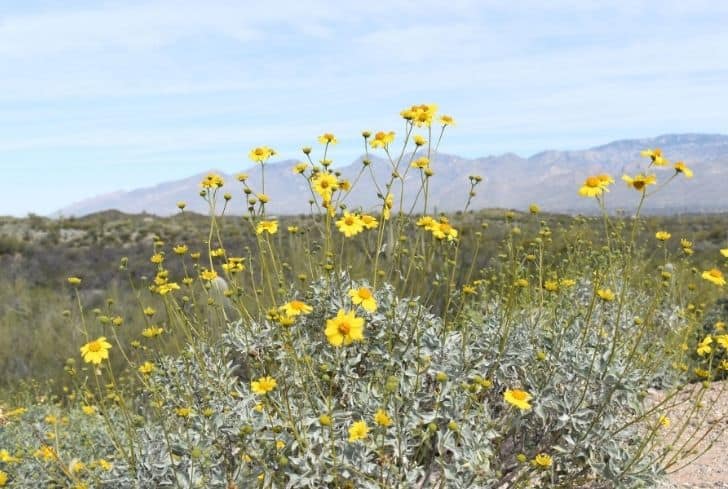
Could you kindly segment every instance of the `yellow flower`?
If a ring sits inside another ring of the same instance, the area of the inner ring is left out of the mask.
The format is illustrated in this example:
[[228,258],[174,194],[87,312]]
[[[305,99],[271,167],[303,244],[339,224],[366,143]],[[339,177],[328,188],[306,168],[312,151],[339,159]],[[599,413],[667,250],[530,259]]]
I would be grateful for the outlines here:
[[647,186],[656,184],[656,177],[653,175],[649,175],[639,174],[634,177],[631,177],[627,175],[622,175],[622,180],[626,182],[628,186],[633,188],[638,191],[645,191]]
[[173,248],[174,253],[178,255],[183,255],[187,253],[189,248],[185,245],[178,245]]
[[67,280],[70,285],[75,286],[80,285],[80,284],[82,280],[80,278],[73,276],[67,278]]
[[339,182],[337,177],[334,174],[326,172],[319,172],[312,178],[313,190],[321,197],[324,202],[329,202],[334,191],[338,189]]
[[727,258],[728,258],[728,248],[725,248],[720,250],[721,255]]
[[232,274],[241,272],[245,270],[244,258],[240,257],[230,257],[226,263],[221,266],[227,272]]
[[175,414],[179,417],[186,418],[191,416],[192,412],[191,408],[187,407],[177,407],[175,410]]
[[671,234],[665,231],[657,231],[655,235],[656,239],[662,241],[666,241],[670,239],[671,235]]
[[0,452],[0,462],[6,463],[8,464],[12,464],[20,462],[20,458],[14,457],[16,456],[11,455],[7,449],[1,449]]
[[391,210],[393,206],[394,196],[389,192],[384,199],[384,202],[382,212],[382,216],[384,220],[389,220],[391,215]]
[[378,409],[374,415],[374,420],[376,424],[383,427],[387,427],[391,425],[392,421],[390,417],[384,409]]
[[528,280],[524,278],[520,278],[520,279],[515,280],[514,285],[517,287],[522,287],[520,288],[527,287],[529,283]]
[[153,362],[145,361],[143,364],[138,367],[138,372],[142,374],[143,375],[148,375],[152,373],[155,369],[156,368]]
[[276,154],[274,150],[270,148],[265,146],[260,146],[262,147],[257,147],[250,150],[249,154],[249,158],[255,162],[262,163],[269,159],[272,155]]
[[516,407],[522,411],[525,411],[531,409],[531,406],[529,402],[532,398],[531,394],[526,391],[517,389],[507,389],[504,393],[504,400],[508,403]]
[[81,408],[83,413],[87,415],[92,415],[96,414],[97,410],[96,406],[90,405],[83,405]]
[[693,171],[688,167],[681,161],[679,161],[674,164],[674,168],[676,172],[677,173],[681,173],[687,178],[692,178],[693,176]]
[[612,290],[608,288],[606,289],[598,289],[597,291],[597,295],[603,300],[609,302],[609,301],[613,301],[615,298],[615,294],[611,291]]
[[209,173],[203,180],[200,185],[204,188],[208,189],[213,188],[215,189],[220,188],[224,185],[224,181],[222,177],[213,173]]
[[683,249],[692,248],[693,244],[694,243],[684,238],[681,238],[680,243],[680,244]]
[[302,174],[308,168],[308,164],[304,162],[300,162],[294,166],[293,171],[294,174]]
[[277,385],[277,381],[272,377],[268,376],[264,376],[259,378],[258,380],[251,381],[251,390],[256,394],[260,395],[264,395],[270,392],[275,389]]
[[362,221],[358,215],[345,212],[342,218],[336,221],[336,225],[340,232],[344,234],[345,237],[352,237],[364,230],[364,225]]
[[165,331],[162,327],[155,326],[151,326],[142,330],[142,335],[147,338],[152,338],[156,337],[160,335]]
[[39,449],[34,452],[34,456],[37,458],[41,458],[45,460],[55,460],[57,457],[55,451],[50,446],[46,445],[42,445]]
[[661,415],[658,419],[658,423],[664,428],[669,428],[671,421],[668,416]]
[[217,278],[218,274],[213,270],[203,269],[200,274],[200,278],[205,281],[211,281]]
[[107,342],[105,337],[103,336],[87,343],[80,348],[80,351],[86,363],[100,364],[104,360],[109,359],[109,349],[113,346]]
[[256,234],[260,235],[265,232],[272,235],[276,233],[278,229],[278,220],[264,220],[259,223],[256,227]]
[[369,429],[367,423],[362,420],[353,423],[348,430],[349,435],[348,442],[354,442],[366,439],[368,435]]
[[404,110],[400,113],[404,119],[408,120],[417,127],[430,126],[437,111],[437,105],[433,104],[422,104],[418,105],[413,105],[409,108]]
[[386,148],[394,141],[395,137],[395,133],[391,131],[387,133],[381,131],[376,133],[369,143],[372,148]]
[[545,469],[550,467],[553,462],[552,457],[547,454],[543,453],[538,453],[534,458],[532,462],[534,466]]
[[415,160],[411,163],[411,167],[421,169],[425,169],[429,167],[430,162],[429,158],[423,156]]
[[337,144],[338,141],[334,135],[330,133],[324,133],[323,135],[319,136],[318,141],[319,143],[324,144],[330,144],[332,145]]
[[704,356],[711,353],[712,349],[710,345],[714,342],[712,338],[709,334],[699,343],[696,349],[696,353],[700,356]]
[[336,347],[344,345],[348,346],[355,341],[363,341],[364,337],[363,333],[364,319],[356,316],[354,311],[345,312],[344,310],[339,310],[336,317],[327,320],[325,334],[330,344]]
[[312,312],[313,308],[301,301],[297,300],[293,300],[281,306],[281,308],[287,316],[295,317],[301,314],[308,314]]
[[417,220],[416,224],[418,227],[422,227],[428,231],[432,231],[437,224],[438,223],[435,219],[430,216],[423,216]]
[[102,470],[106,471],[110,471],[113,467],[113,464],[112,464],[104,459],[100,459],[95,462],[95,465],[99,466]]
[[168,283],[161,285],[157,288],[157,292],[161,295],[163,296],[167,294],[172,291],[181,289],[177,283],[171,282],[172,283]]
[[7,473],[1,470],[0,471],[0,487],[3,487],[7,485],[8,479],[9,478]]
[[150,258],[150,262],[154,264],[159,264],[163,262],[164,260],[164,255],[160,253],[156,253]]
[[73,459],[69,465],[69,471],[73,474],[80,472],[86,469],[86,465],[81,461],[77,459]]
[[420,135],[417,134],[413,136],[413,140],[416,146],[422,146],[426,144],[428,140],[424,137]]
[[555,280],[546,280],[544,283],[543,288],[548,291],[550,292],[554,292],[558,290],[559,286],[557,281]]
[[726,281],[721,271],[715,268],[702,272],[702,278],[709,281],[715,285],[722,286],[726,284]]
[[607,175],[597,175],[595,176],[589,176],[579,190],[579,195],[586,197],[598,197],[603,193],[608,191],[608,185],[614,181]]
[[357,289],[353,289],[349,291],[349,295],[354,305],[360,305],[365,310],[370,313],[373,313],[377,308],[377,303],[370,289],[365,287],[361,287]]
[[213,257],[220,257],[225,255],[225,249],[223,248],[217,248],[210,251],[210,256]]
[[449,115],[442,115],[440,118],[440,122],[445,126],[454,126],[457,124],[456,123],[453,117]]
[[365,229],[374,229],[378,227],[378,222],[376,218],[370,215],[366,214],[360,216],[361,221]]
[[723,349],[728,350],[728,334],[723,334],[715,337],[716,342],[720,345]]
[[442,220],[432,225],[430,229],[434,236],[436,238],[441,240],[447,238],[448,241],[452,241],[457,239],[458,235],[458,231],[454,228],[446,220]]
[[664,158],[660,149],[656,148],[654,149],[647,149],[640,152],[640,156],[651,159],[651,164],[654,164],[656,166],[665,166],[670,162]]
[[286,446],[285,442],[281,440],[277,440],[276,443],[276,449],[281,450]]

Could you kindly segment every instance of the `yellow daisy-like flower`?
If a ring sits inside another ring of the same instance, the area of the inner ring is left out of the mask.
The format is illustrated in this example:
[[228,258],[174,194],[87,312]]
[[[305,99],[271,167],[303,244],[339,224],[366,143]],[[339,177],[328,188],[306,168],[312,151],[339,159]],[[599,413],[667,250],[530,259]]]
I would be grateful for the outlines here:
[[365,287],[361,287],[357,289],[353,289],[349,291],[349,295],[354,305],[361,305],[362,308],[368,312],[371,313],[375,312],[377,308],[377,303],[370,289]]
[[1,449],[0,452],[0,462],[6,463],[8,464],[12,464],[20,462],[20,458],[11,455],[7,449]]
[[429,158],[423,156],[413,161],[410,166],[414,168],[417,168],[423,170],[429,167],[430,162]]
[[725,285],[726,281],[721,271],[715,268],[702,272],[702,278],[709,281],[714,284],[721,287]]
[[258,380],[251,381],[251,389],[255,394],[260,395],[264,395],[274,390],[277,386],[277,381],[272,377],[268,376],[264,376],[259,378]]
[[211,189],[215,189],[223,187],[224,183],[224,179],[218,174],[210,173],[204,178],[200,184],[202,188]]
[[453,227],[446,220],[442,220],[432,225],[430,229],[435,238],[441,240],[446,239],[450,241],[456,240],[458,236],[458,231]]
[[95,465],[99,466],[102,470],[106,471],[110,471],[113,467],[113,464],[109,462],[104,459],[100,459],[95,462]]
[[90,405],[83,405],[81,408],[83,413],[87,415],[92,415],[96,414],[97,410],[96,406]]
[[374,420],[376,424],[383,427],[387,427],[392,424],[392,420],[384,409],[378,409],[374,415]]
[[178,407],[175,409],[175,413],[178,417],[185,418],[189,418],[192,413],[192,409],[188,407]]
[[73,276],[67,278],[68,283],[73,286],[77,286],[81,284],[82,280],[80,278]]
[[651,159],[651,164],[654,164],[656,166],[666,166],[670,162],[665,158],[663,157],[662,152],[658,147],[654,149],[647,149],[640,152],[640,156]]
[[7,484],[9,477],[7,473],[1,470],[0,471],[0,487],[4,487]]
[[603,300],[608,302],[614,300],[616,296],[615,297],[615,293],[608,288],[604,289],[598,289],[597,291],[597,295]]
[[218,277],[218,274],[213,270],[203,269],[200,274],[200,277],[202,280],[210,282]]
[[339,182],[337,177],[333,174],[325,172],[319,172],[312,178],[313,190],[322,198],[324,202],[330,202],[333,192],[338,189]]
[[330,344],[338,348],[343,345],[347,346],[356,341],[363,341],[364,337],[363,333],[364,323],[364,319],[356,316],[354,311],[349,311],[339,310],[336,317],[327,320],[325,330],[325,334]]
[[712,336],[708,335],[699,343],[696,349],[696,353],[701,357],[709,354],[712,352],[712,347],[710,346],[713,342]]
[[256,229],[256,234],[261,235],[259,234],[266,233],[271,234],[271,235],[276,233],[278,229],[278,220],[264,220],[257,224]]
[[177,283],[171,282],[159,286],[158,288],[157,286],[157,293],[158,293],[163,296],[175,290],[179,290],[181,288],[180,287]]
[[330,144],[332,145],[337,144],[338,141],[334,135],[330,133],[324,133],[323,135],[319,136],[318,141],[319,143],[324,144]]
[[34,456],[37,458],[41,458],[45,460],[56,460],[57,456],[53,448],[47,445],[42,445],[39,449],[34,452]]
[[728,334],[723,334],[715,337],[715,340],[720,346],[722,348],[725,350],[728,350]]
[[185,245],[178,245],[173,248],[174,253],[178,255],[183,255],[187,253],[189,248]]
[[280,307],[287,316],[294,317],[303,314],[308,314],[312,312],[313,308],[305,303],[301,301],[297,300],[293,300]]
[[437,104],[422,104],[418,105],[414,105],[400,112],[401,115],[404,119],[409,121],[417,127],[430,126],[437,111]]
[[671,421],[670,418],[664,415],[662,415],[658,418],[658,422],[663,428],[667,428],[671,425]]
[[674,164],[673,168],[675,169],[676,173],[681,173],[687,178],[692,178],[694,174],[692,170],[686,165],[681,161],[679,161]]
[[554,292],[558,291],[559,287],[559,283],[555,280],[546,280],[545,282],[544,280],[543,288],[548,291],[550,292]]
[[143,364],[138,367],[137,371],[143,375],[149,375],[156,369],[155,364],[149,361],[145,361]]
[[226,263],[221,266],[227,272],[232,274],[241,272],[245,270],[244,258],[240,257],[230,257]]
[[430,232],[438,223],[435,219],[430,216],[423,216],[417,220],[416,224],[418,227],[422,227]]
[[106,338],[102,336],[94,340],[87,343],[80,348],[80,351],[83,357],[84,362],[98,365],[104,360],[109,359],[109,351],[113,346],[107,342]]
[[252,149],[249,153],[249,157],[253,162],[263,163],[267,160],[273,155],[276,154],[274,150],[270,148],[265,146],[260,146],[262,147],[257,147]]
[[728,248],[723,248],[725,249],[720,249],[720,254],[724,257],[728,258]]
[[445,126],[454,126],[457,124],[456,123],[453,117],[449,115],[442,115],[440,118],[440,122]]
[[543,453],[538,453],[532,461],[533,465],[539,468],[545,469],[551,467],[553,460],[551,456],[547,454]]
[[336,221],[336,225],[340,232],[343,233],[345,237],[352,237],[364,230],[364,225],[361,219],[358,215],[345,212],[342,218]]
[[307,167],[308,169],[308,164],[304,162],[300,162],[293,167],[293,173],[296,174],[301,174],[306,171]]
[[365,421],[361,420],[353,423],[349,428],[348,431],[349,436],[348,439],[349,442],[354,442],[366,439],[368,435],[369,431],[368,425]]
[[147,338],[153,338],[161,335],[164,331],[165,330],[161,327],[156,326],[152,326],[142,330],[142,336],[143,336]]
[[413,140],[416,146],[422,146],[426,144],[427,144],[427,139],[424,137],[420,135],[417,134],[413,136]]
[[584,197],[597,197],[608,191],[608,186],[613,180],[607,175],[588,176],[584,183],[580,188],[578,194]]
[[504,393],[504,401],[516,407],[522,411],[525,411],[531,409],[531,406],[529,402],[532,398],[531,394],[526,391],[518,389],[507,389]]
[[692,248],[693,244],[694,243],[685,238],[681,238],[680,242],[680,246],[685,249],[686,248]]
[[628,186],[633,188],[638,191],[645,191],[647,186],[656,184],[656,177],[653,175],[649,175],[639,174],[634,177],[631,177],[627,175],[622,175],[622,180],[626,182]]
[[389,146],[393,142],[395,138],[395,133],[391,131],[387,133],[381,131],[376,133],[369,143],[372,148],[385,148]]
[[670,239],[672,235],[668,232],[664,231],[657,231],[655,235],[656,239],[660,241],[666,241]]
[[360,216],[361,221],[365,229],[374,229],[378,227],[378,222],[376,218],[370,215],[366,214]]

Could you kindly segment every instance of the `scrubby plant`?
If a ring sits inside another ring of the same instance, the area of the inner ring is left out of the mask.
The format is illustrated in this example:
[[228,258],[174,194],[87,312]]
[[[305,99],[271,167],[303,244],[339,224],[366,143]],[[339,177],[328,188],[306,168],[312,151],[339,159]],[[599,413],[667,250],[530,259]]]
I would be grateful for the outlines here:
[[[482,239],[488,228],[466,231],[447,216],[430,214],[429,185],[436,172],[439,142],[454,121],[428,104],[404,109],[405,133],[397,150],[394,131],[363,132],[365,151],[383,151],[391,166],[387,181],[376,181],[379,203],[372,209],[348,209],[346,202],[360,178],[375,178],[367,156],[355,181],[345,181],[334,169],[329,155],[338,139],[331,133],[319,136],[323,156],[315,162],[311,147],[302,149],[306,159],[293,168],[309,186],[312,214],[305,225],[286,225],[266,212],[265,167],[275,150],[262,146],[249,151],[261,172],[261,188],[251,188],[247,174],[238,175],[248,212],[239,225],[252,244],[233,248],[223,242],[222,217],[233,199],[220,175],[210,174],[201,183],[201,195],[210,205],[209,227],[205,235],[170,243],[155,235],[147,280],[130,273],[127,258],[119,264],[135,294],[140,320],[132,324],[101,308],[89,315],[82,299],[84,280],[74,276],[67,281],[76,298],[80,356],[65,365],[70,384],[65,397],[7,406],[0,438],[0,483],[24,487],[261,487],[388,487],[648,487],[690,455],[712,425],[689,423],[711,410],[702,396],[712,380],[726,369],[724,336],[702,337],[703,310],[725,283],[719,266],[701,272],[691,267],[692,243],[683,239],[677,252],[668,246],[671,233],[660,229],[648,243],[638,241],[643,203],[672,179],[692,175],[685,163],[670,164],[658,149],[642,152],[648,160],[643,173],[622,178],[635,192],[634,220],[611,219],[605,203],[612,176],[588,176],[578,192],[595,201],[603,216],[598,221],[581,219],[554,232],[540,217],[538,205],[531,205],[528,217],[506,212],[502,219],[503,240],[496,254],[482,268]],[[483,178],[473,174],[464,185],[465,211]],[[599,226],[605,245],[596,248],[583,231]],[[689,403],[685,419],[670,419],[672,407]],[[407,178],[420,182],[415,196],[403,196]],[[668,166],[673,174],[659,184],[654,170]],[[117,331],[138,331],[130,342]],[[662,265],[652,268],[656,252]]]

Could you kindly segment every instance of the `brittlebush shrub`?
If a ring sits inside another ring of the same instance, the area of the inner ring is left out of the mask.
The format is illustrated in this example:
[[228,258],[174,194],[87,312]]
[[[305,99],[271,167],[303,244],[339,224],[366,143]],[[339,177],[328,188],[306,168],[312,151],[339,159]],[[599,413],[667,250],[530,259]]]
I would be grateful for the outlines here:
[[[594,247],[580,237],[577,226],[566,228],[557,257],[550,228],[538,220],[539,206],[531,206],[536,233],[527,237],[509,212],[503,244],[485,269],[476,269],[482,232],[464,234],[447,217],[428,215],[430,182],[437,164],[437,147],[453,118],[442,116],[437,134],[434,105],[406,108],[404,146],[395,152],[393,132],[364,133],[364,146],[388,155],[391,178],[377,183],[379,203],[370,209],[350,209],[345,205],[358,180],[374,176],[367,157],[353,183],[332,171],[328,153],[337,140],[331,133],[320,136],[324,156],[315,165],[310,147],[303,150],[308,160],[294,167],[312,190],[313,226],[282,228],[266,211],[265,164],[275,151],[267,147],[254,148],[249,156],[261,166],[261,188],[253,188],[248,175],[239,175],[248,208],[240,230],[256,237],[256,248],[225,249],[218,219],[232,198],[221,191],[226,182],[213,173],[202,181],[202,195],[211,207],[208,235],[188,238],[188,244],[156,242],[150,259],[154,278],[134,287],[144,321],[137,324],[89,324],[79,299],[79,329],[87,338],[78,358],[65,367],[72,384],[64,400],[7,407],[0,439],[0,468],[14,486],[133,487],[387,488],[436,487],[648,487],[682,463],[712,428],[699,422],[712,409],[703,399],[711,380],[728,368],[724,360],[728,337],[714,332],[708,342],[703,335],[702,302],[711,300],[723,281],[721,269],[691,270],[689,241],[675,257],[668,249],[669,232],[661,230],[650,243],[636,243],[640,212],[652,189],[691,172],[683,163],[670,164],[658,149],[642,152],[650,160],[643,174],[623,178],[635,191],[635,220],[612,222],[606,210],[606,191],[615,181],[608,175],[589,176],[579,191],[603,212],[604,248]],[[465,185],[465,210],[483,178],[473,175]],[[126,345],[115,331],[136,327],[140,336]],[[663,266],[654,271],[646,258],[656,250],[664,256]],[[660,183],[651,170],[668,166],[673,176]],[[403,198],[408,177],[415,182],[415,197]],[[79,293],[84,281],[72,276],[68,285]],[[671,420],[669,412],[680,404],[684,417]],[[123,358],[127,369],[110,367]],[[175,344],[180,355],[164,355]]]

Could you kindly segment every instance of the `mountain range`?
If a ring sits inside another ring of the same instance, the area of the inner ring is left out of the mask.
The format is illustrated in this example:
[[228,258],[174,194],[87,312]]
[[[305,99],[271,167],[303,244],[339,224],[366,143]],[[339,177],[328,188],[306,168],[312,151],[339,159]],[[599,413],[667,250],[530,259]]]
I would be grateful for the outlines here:
[[[617,180],[607,195],[607,206],[612,210],[633,210],[640,196],[619,180],[622,173],[633,174],[643,170],[648,162],[638,154],[645,148],[661,148],[664,155],[672,161],[684,161],[696,174],[691,180],[679,175],[666,187],[647,199],[646,210],[653,213],[696,212],[714,212],[728,210],[728,194],[724,185],[728,182],[728,135],[706,134],[673,134],[645,139],[621,140],[584,150],[568,151],[546,151],[524,158],[512,153],[478,158],[468,158],[442,153],[435,154],[431,159],[431,167],[436,175],[431,179],[429,200],[437,211],[455,211],[463,209],[468,197],[469,175],[479,175],[483,178],[470,205],[470,209],[491,208],[525,209],[534,202],[546,211],[575,213],[594,212],[596,208],[594,201],[579,196],[577,190],[589,174],[608,173]],[[207,212],[207,204],[199,197],[200,183],[208,171],[184,179],[166,182],[150,187],[101,195],[81,201],[59,210],[57,216],[80,216],[112,209],[128,213],[174,214],[179,201],[187,202],[189,210],[202,213]],[[310,191],[303,177],[294,173],[292,169],[297,160],[266,163],[265,192],[271,199],[267,207],[269,214],[299,214],[309,212]],[[372,209],[381,204],[370,171],[366,170],[345,203],[351,208]],[[229,208],[230,214],[243,214],[246,209],[242,187],[233,175],[217,172],[226,180],[225,190],[233,195]],[[372,174],[380,185],[392,172],[390,162],[370,154]],[[361,170],[363,156],[348,165],[334,168],[353,182]],[[414,197],[419,183],[418,170],[411,169],[405,180],[404,196]],[[261,188],[259,166],[247,170],[250,186],[258,192]],[[672,167],[655,169],[659,181],[664,181],[674,174]],[[392,192],[398,197],[401,190],[397,182]],[[411,200],[405,200],[406,209],[411,205]]]

